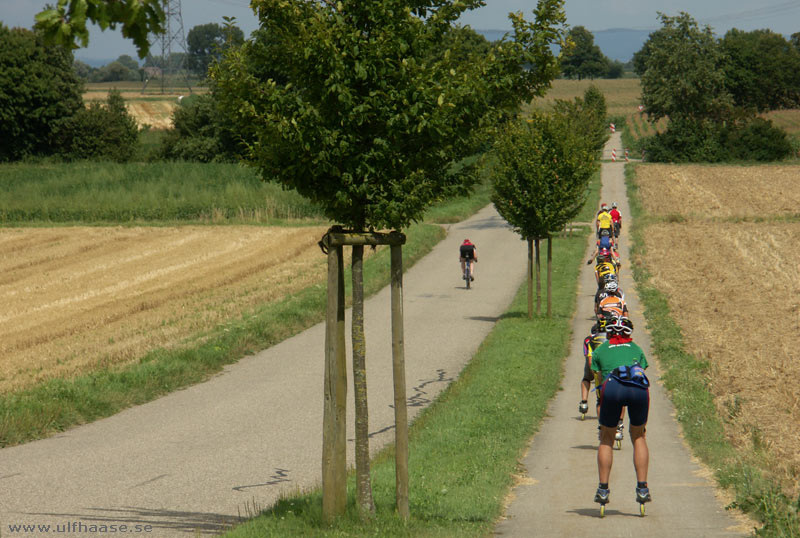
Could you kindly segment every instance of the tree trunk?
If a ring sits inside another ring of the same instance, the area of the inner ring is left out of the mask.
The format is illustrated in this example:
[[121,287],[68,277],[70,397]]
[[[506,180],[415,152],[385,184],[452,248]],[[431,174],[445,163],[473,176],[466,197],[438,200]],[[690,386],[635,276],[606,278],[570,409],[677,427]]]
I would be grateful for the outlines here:
[[540,247],[539,238],[535,238],[535,268],[536,290],[536,310],[537,316],[541,314],[541,275],[540,252]]
[[528,246],[527,267],[527,297],[528,315],[528,319],[532,319],[533,307],[533,269],[534,265],[533,260],[533,239],[528,237],[527,242]]
[[552,279],[552,238],[548,234],[547,241],[547,316],[548,318],[552,317],[552,301],[551,297]]
[[392,350],[395,420],[395,452],[396,474],[396,506],[398,514],[405,522],[410,519],[409,498],[409,478],[408,473],[409,445],[404,352],[404,331],[402,286],[402,249],[400,245],[391,245],[391,314]]
[[366,368],[365,362],[366,350],[364,327],[363,253],[365,248],[361,245],[353,245],[352,250],[352,352],[354,387],[355,431],[356,493],[356,498],[360,516],[364,520],[370,520],[375,512],[370,476],[369,433]]

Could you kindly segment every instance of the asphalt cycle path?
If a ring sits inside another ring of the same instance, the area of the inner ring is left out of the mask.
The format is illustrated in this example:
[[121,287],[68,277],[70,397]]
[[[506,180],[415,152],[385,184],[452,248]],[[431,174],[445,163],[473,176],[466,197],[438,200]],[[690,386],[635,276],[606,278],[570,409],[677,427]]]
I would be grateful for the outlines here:
[[[593,501],[598,482],[596,459],[598,437],[594,391],[589,394],[589,412],[582,422],[578,409],[584,362],[582,344],[593,323],[594,295],[597,289],[592,265],[584,265],[581,273],[569,355],[565,360],[562,389],[551,402],[540,430],[533,438],[523,462],[527,474],[514,489],[504,517],[495,528],[495,536],[512,537],[612,536],[661,537],[723,537],[744,535],[741,526],[724,508],[707,473],[695,461],[681,437],[674,409],[660,381],[660,370],[652,353],[650,339],[629,267],[628,230],[631,220],[624,180],[624,159],[619,159],[621,140],[617,132],[606,145],[602,167],[601,201],[608,203],[617,202],[623,218],[620,255],[622,264],[620,281],[634,326],[633,338],[644,350],[650,364],[647,373],[651,383],[647,437],[650,456],[648,483],[654,501],[646,505],[646,516],[641,518],[634,490],[636,485],[627,420],[621,450],[615,450],[610,483],[610,502],[606,507],[604,519],[600,519],[599,505]],[[595,237],[587,241],[586,261],[594,248]],[[618,162],[610,162],[612,148],[617,148]]]
[[[9,525],[40,525],[26,536],[71,535],[97,536],[105,528],[156,536],[188,536],[218,534],[245,515],[272,504],[281,495],[317,486],[321,482],[324,345],[324,324],[320,324],[269,349],[243,359],[210,380],[99,421],[69,430],[50,438],[0,450],[0,535],[13,536]],[[489,206],[470,219],[449,227],[447,237],[404,275],[405,357],[410,420],[457,376],[510,303],[523,280],[526,266],[526,245]],[[394,441],[389,289],[384,289],[365,303],[369,412],[372,452]],[[458,259],[458,246],[467,237],[479,248],[473,289],[465,290]],[[348,460],[353,463],[352,371],[348,376]]]

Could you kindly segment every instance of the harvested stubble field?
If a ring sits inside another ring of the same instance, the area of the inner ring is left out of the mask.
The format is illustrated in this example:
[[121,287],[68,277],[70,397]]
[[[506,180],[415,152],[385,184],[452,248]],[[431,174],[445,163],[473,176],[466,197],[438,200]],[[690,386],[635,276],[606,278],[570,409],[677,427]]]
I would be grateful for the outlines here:
[[637,167],[636,180],[644,207],[650,215],[660,217],[646,227],[644,235],[646,253],[643,260],[655,286],[666,295],[672,314],[682,330],[687,351],[711,363],[709,386],[732,443],[746,452],[767,447],[770,466],[794,496],[798,493],[797,479],[800,472],[800,385],[800,364],[794,351],[800,329],[800,251],[797,247],[800,230],[798,219],[800,166],[689,166],[649,165]]
[[51,377],[70,377],[101,367],[123,366],[142,357],[150,349],[180,345],[261,305],[325,279],[325,258],[316,244],[326,227],[185,226],[181,227],[84,227],[0,229],[0,351],[0,393],[12,392]]

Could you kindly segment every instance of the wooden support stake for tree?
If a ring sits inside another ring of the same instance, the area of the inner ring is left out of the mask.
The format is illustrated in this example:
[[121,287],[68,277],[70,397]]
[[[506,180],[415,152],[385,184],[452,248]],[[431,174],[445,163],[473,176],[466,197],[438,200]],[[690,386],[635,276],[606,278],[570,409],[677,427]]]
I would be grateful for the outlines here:
[[552,287],[552,239],[550,235],[548,235],[547,240],[547,318],[551,317],[552,311],[551,289]]
[[535,238],[535,268],[536,290],[536,310],[537,316],[541,314],[541,275],[540,252],[540,245],[539,238]]
[[405,521],[410,518],[409,502],[408,461],[408,424],[406,402],[406,391],[404,349],[402,283],[402,248],[398,245],[391,245],[391,316],[394,392],[396,451],[396,505],[398,513]]
[[533,304],[533,269],[534,265],[533,258],[533,239],[528,237],[527,242],[528,246],[527,267],[527,292],[528,314],[528,318],[532,320]]
[[328,256],[328,292],[326,320],[324,394],[322,476],[323,498],[323,520],[329,524],[346,511],[346,412],[347,374],[346,366],[345,342],[343,250],[341,246],[334,246],[326,244]]

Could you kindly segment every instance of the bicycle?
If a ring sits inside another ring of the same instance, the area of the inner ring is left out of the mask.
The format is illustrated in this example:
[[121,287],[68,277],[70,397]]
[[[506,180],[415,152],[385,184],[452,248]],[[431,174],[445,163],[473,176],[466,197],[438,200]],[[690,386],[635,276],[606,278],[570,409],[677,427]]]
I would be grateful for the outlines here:
[[466,284],[466,289],[471,289],[471,279],[472,281],[471,272],[471,267],[472,261],[470,258],[466,258],[464,264],[464,277]]

